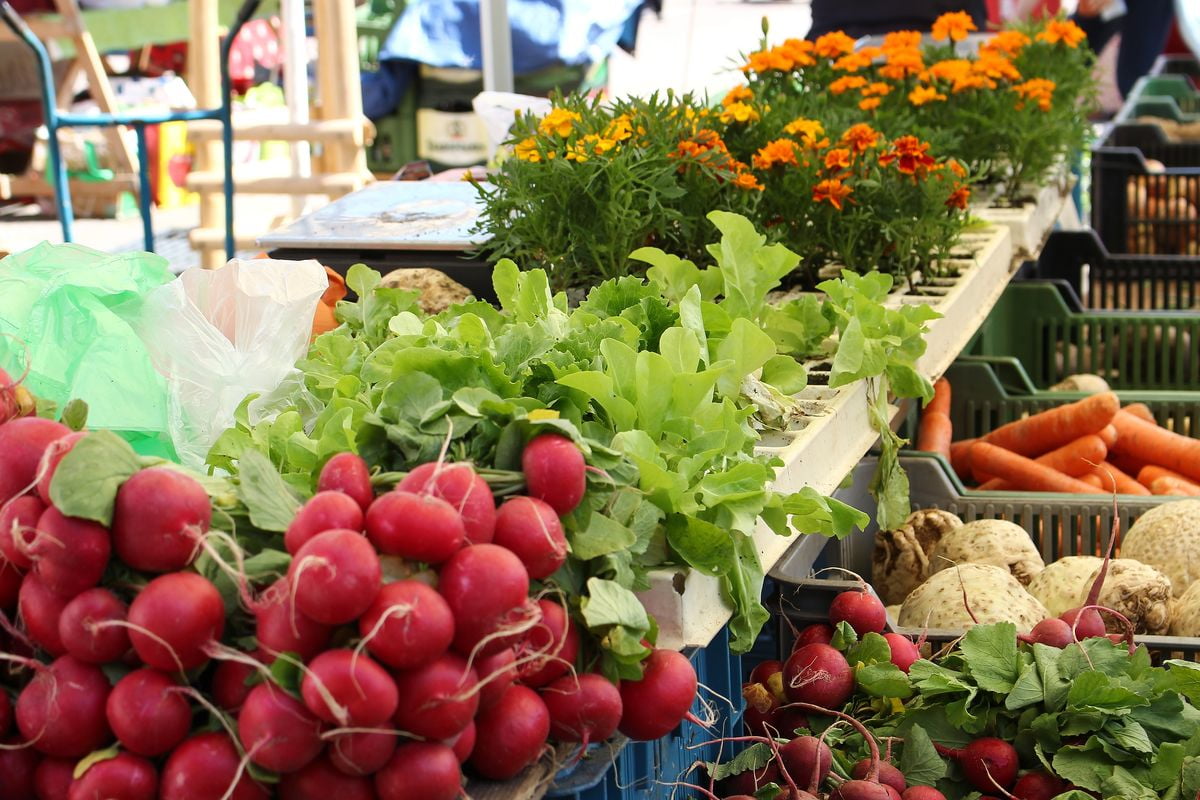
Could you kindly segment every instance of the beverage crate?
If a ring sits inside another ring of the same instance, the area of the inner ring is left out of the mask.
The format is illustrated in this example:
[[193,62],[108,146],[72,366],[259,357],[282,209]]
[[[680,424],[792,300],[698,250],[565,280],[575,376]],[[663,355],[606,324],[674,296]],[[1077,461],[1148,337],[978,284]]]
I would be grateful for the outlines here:
[[[1070,495],[1043,493],[967,493],[939,457],[907,453],[900,460],[910,479],[912,508],[939,508],[956,514],[965,522],[981,519],[1007,519],[1026,529],[1047,563],[1067,555],[1103,555],[1113,518],[1112,498],[1099,495]],[[837,593],[858,587],[856,582],[799,576],[788,582],[778,581],[778,596],[770,605],[783,611],[778,620],[778,635],[785,654],[790,651],[791,627],[827,620],[829,604]],[[827,546],[819,565],[848,569],[870,580],[876,526],[873,522],[868,528]],[[1181,657],[1200,661],[1200,638],[1157,636],[1137,636],[1137,641],[1147,646],[1156,657]],[[878,463],[869,457],[853,472],[853,484],[835,495],[875,517],[875,504],[867,488]],[[1165,499],[1122,496],[1116,514],[1123,532],[1142,514]],[[928,630],[928,640],[937,643],[953,641],[964,633],[959,630]],[[889,616],[889,628],[916,639],[925,630],[901,627]]]
[[973,340],[963,352],[969,355],[1017,357],[1038,389],[1046,389],[1070,375],[1092,372],[1104,378],[1113,389],[1179,390],[1200,388],[1200,313],[1176,311],[1139,312],[1082,310],[1069,287],[1046,281],[1021,281],[1010,284]]
[[699,718],[708,720],[714,712],[719,716],[710,732],[687,720],[664,738],[649,742],[629,741],[618,735],[617,741],[594,748],[587,759],[560,772],[546,797],[562,800],[663,800],[684,795],[683,790],[671,784],[680,779],[698,783],[696,773],[683,777],[697,762],[728,757],[737,751],[729,745],[704,744],[722,736],[740,735],[741,686],[750,666],[743,666],[743,657],[729,652],[727,627],[706,648],[696,648],[687,653],[696,671],[700,686],[698,699],[691,710]]
[[1186,75],[1169,74],[1160,76],[1144,76],[1137,81],[1116,117],[1117,122],[1132,121],[1140,117],[1158,117],[1182,123],[1200,121],[1200,93]]
[[1196,88],[1200,88],[1200,64],[1193,55],[1186,54],[1163,54],[1157,58],[1149,74],[1154,76],[1167,75],[1185,75]]
[[1110,253],[1093,230],[1053,232],[1048,238],[1036,262],[1027,262],[1016,275],[1020,279],[1060,280],[1068,283],[1084,308],[1099,310],[1186,310],[1200,307],[1200,257],[1185,257]]

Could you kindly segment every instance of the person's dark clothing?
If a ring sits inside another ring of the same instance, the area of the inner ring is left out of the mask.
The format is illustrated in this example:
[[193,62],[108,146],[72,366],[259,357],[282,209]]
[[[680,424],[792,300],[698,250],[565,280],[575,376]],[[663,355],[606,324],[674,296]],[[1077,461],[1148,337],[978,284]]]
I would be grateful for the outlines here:
[[1127,96],[1138,78],[1148,73],[1157,57],[1163,52],[1171,28],[1174,12],[1172,0],[1129,0],[1130,9],[1125,15],[1107,21],[1098,16],[1084,16],[1076,15],[1072,18],[1087,34],[1090,45],[1098,54],[1114,35],[1121,34],[1121,40],[1118,51],[1116,76],[1118,89],[1123,97]]
[[985,0],[812,0],[812,26],[807,37],[811,40],[831,31],[840,30],[855,38],[871,35],[877,35],[899,30],[929,30],[936,18],[945,12],[962,11],[969,12],[980,31],[986,29],[987,17]]

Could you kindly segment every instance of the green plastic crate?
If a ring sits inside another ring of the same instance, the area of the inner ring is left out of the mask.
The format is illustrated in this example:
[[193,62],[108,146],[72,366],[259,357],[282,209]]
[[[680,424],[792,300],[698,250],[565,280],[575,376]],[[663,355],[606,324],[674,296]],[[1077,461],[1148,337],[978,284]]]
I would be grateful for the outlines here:
[[1200,313],[1183,311],[1086,311],[1068,306],[1062,291],[1052,282],[1029,281],[1010,284],[964,353],[968,355],[1009,356],[1019,359],[1036,387],[1044,390],[1072,374],[1091,373],[1102,376],[1115,389],[1162,390],[1200,390]]
[[403,0],[372,0],[356,8],[356,24],[361,70],[366,71],[376,71],[379,67],[379,53],[389,32],[405,7]]
[[367,168],[374,173],[394,173],[400,170],[404,165],[417,159],[416,92],[410,89],[404,95],[398,108],[394,113],[375,122],[376,134],[374,139],[367,150]]
[[1186,75],[1174,75],[1147,76],[1138,80],[1116,118],[1118,122],[1144,116],[1160,117],[1183,123],[1200,121],[1200,94]]

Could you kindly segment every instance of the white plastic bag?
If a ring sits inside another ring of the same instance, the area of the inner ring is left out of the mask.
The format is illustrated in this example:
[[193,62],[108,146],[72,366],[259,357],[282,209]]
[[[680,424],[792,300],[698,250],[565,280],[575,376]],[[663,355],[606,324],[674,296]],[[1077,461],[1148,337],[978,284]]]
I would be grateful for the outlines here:
[[233,425],[235,410],[246,396],[255,392],[262,396],[251,407],[253,413],[278,400],[273,394],[286,384],[292,400],[304,400],[294,394],[304,390],[295,362],[307,352],[316,305],[329,283],[324,268],[315,261],[234,260],[219,270],[188,269],[176,280],[147,293],[135,325],[155,367],[167,381],[169,433],[181,463],[196,468],[203,466],[206,455],[222,432]]
[[548,114],[552,107],[551,101],[545,98],[503,92],[483,91],[472,100],[473,109],[483,121],[487,135],[488,159],[489,165],[495,161],[497,151],[507,137],[517,113],[529,110],[542,115]]

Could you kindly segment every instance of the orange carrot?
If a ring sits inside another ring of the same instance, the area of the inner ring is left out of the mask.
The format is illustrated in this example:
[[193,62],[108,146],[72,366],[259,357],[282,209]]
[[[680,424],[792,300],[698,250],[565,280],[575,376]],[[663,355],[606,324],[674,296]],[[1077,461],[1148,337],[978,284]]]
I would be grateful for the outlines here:
[[1120,469],[1128,475],[1138,475],[1143,468],[1147,466],[1147,462],[1143,460],[1124,453],[1118,452],[1115,444],[1110,450],[1107,461]]
[[1112,422],[1120,407],[1116,394],[1112,392],[1102,392],[1072,403],[1063,405],[1002,426],[985,436],[983,441],[1023,456],[1037,456],[1063,446],[1082,436],[1097,433]]
[[1037,463],[1044,465],[1070,476],[1077,477],[1087,474],[1093,469],[1095,464],[1103,462],[1107,455],[1107,448],[1099,435],[1089,434],[1035,459]]
[[1148,406],[1144,403],[1132,403],[1123,407],[1122,410],[1147,422],[1157,424],[1157,420]]
[[1155,464],[1181,474],[1189,480],[1200,481],[1200,440],[1180,435],[1145,421],[1123,410],[1115,416],[1113,423],[1117,427],[1119,439],[1114,447],[1115,452],[1126,453],[1149,464]]
[[1018,490],[1091,494],[1095,492],[1094,487],[1023,456],[985,442],[977,442],[971,449],[971,463],[1011,483]]
[[1079,480],[1096,488],[1103,488],[1103,479],[1097,474],[1093,473],[1089,473],[1080,477]]
[[973,438],[957,441],[951,443],[949,452],[951,465],[954,471],[961,479],[968,481],[973,479],[970,460],[970,448],[978,439]]
[[976,491],[1002,491],[1011,490],[1011,486],[1008,482],[998,478],[993,478],[977,486]]
[[1154,481],[1161,477],[1168,477],[1173,479],[1186,480],[1190,480],[1179,473],[1160,466],[1151,464],[1144,467],[1137,473],[1137,480],[1142,484],[1148,488]]
[[939,453],[950,459],[951,452],[952,424],[948,415],[939,411],[932,411],[926,410],[921,417],[918,433],[917,451]]
[[1187,480],[1178,479],[1167,476],[1162,476],[1153,481],[1150,491],[1155,495],[1200,496],[1200,485]]
[[1106,448],[1111,449],[1117,440],[1118,436],[1115,426],[1110,424],[1104,428],[1097,434],[1103,442]]
[[951,394],[951,386],[948,380],[944,377],[937,380],[933,385],[934,389],[934,395],[924,409],[924,413],[935,412],[939,412],[948,415],[950,414]]
[[1100,487],[1112,492],[1115,482],[1115,491],[1120,494],[1146,495],[1151,494],[1146,486],[1107,461],[1092,470],[1089,474],[1097,477],[1101,480]]

